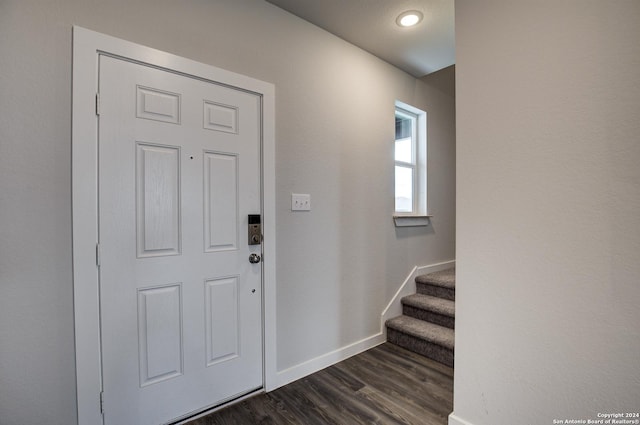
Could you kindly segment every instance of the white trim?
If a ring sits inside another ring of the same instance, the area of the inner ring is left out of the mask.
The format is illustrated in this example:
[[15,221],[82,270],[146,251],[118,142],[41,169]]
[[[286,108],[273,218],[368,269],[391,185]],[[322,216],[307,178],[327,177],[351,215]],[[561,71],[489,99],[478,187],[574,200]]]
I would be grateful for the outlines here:
[[455,415],[455,412],[453,412],[449,415],[448,420],[448,425],[474,425],[474,424],[459,417]]
[[275,386],[268,388],[267,392],[290,383],[342,361],[348,358],[370,349],[386,342],[386,328],[385,323],[387,319],[397,316],[402,314],[401,298],[416,292],[415,277],[422,274],[434,272],[447,269],[455,266],[455,260],[452,260],[425,266],[415,267],[401,285],[384,310],[381,315],[380,328],[380,332],[358,341],[286,369],[277,373],[277,378],[273,381]]
[[263,295],[264,315],[264,371],[265,375],[264,386],[266,391],[270,391],[277,379],[276,296],[276,177],[275,168],[276,164],[275,125],[276,121],[275,112],[275,86],[269,83],[267,89],[263,93],[263,139],[262,154],[263,168],[262,173],[263,195],[263,215],[262,219],[263,241],[263,273],[264,291]]
[[277,385],[274,389],[290,383],[347,359],[348,358],[380,345],[386,341],[385,335],[380,332],[374,335],[322,355],[299,364],[282,371],[278,372]]
[[411,227],[428,226],[430,223],[430,221],[433,216],[429,215],[425,215],[421,216],[415,215],[408,216],[400,215],[396,215],[393,217],[394,221],[395,227]]
[[381,314],[381,327],[386,335],[385,324],[386,320],[398,316],[402,314],[402,306],[400,300],[405,296],[407,296],[416,292],[415,278],[418,274],[418,268],[416,265],[412,270],[408,276],[407,276]]
[[[403,102],[395,100],[395,112],[407,115],[414,119],[414,136],[412,140],[413,151],[411,164],[398,161],[394,162],[396,166],[411,166],[413,170],[413,203],[411,212],[404,212],[396,211],[394,206],[394,217],[403,216],[429,216],[428,211],[427,184],[427,112]],[[396,227],[408,227],[409,225]]]
[[194,76],[249,90],[261,95],[263,104],[262,129],[263,227],[265,260],[263,264],[264,342],[264,385],[266,389],[273,388],[277,375],[275,326],[276,328],[275,206],[275,85],[208,65],[75,26],[73,32],[72,157],[73,273],[78,425],[102,424],[99,396],[102,386],[101,379],[98,273],[96,262],[96,247],[98,231],[97,178],[97,121],[95,105],[98,77],[98,53],[102,52],[126,58],[153,66],[173,69]]
[[400,286],[384,310],[381,315],[381,331],[384,335],[386,341],[386,328],[385,323],[387,320],[397,316],[402,315],[402,308],[401,299],[406,296],[416,293],[416,289],[415,278],[420,275],[448,269],[455,266],[455,260],[452,260],[425,266],[414,267],[411,272]]

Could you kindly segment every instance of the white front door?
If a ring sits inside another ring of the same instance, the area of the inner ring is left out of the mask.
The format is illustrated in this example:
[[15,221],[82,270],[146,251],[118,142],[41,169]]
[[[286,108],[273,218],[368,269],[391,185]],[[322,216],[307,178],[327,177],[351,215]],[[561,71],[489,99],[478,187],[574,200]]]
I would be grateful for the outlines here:
[[261,213],[260,149],[261,103],[258,95],[169,71],[103,55],[99,55],[99,184],[100,308],[102,348],[104,416],[105,424],[164,424],[263,387],[262,340],[262,290],[261,263],[249,263],[250,254],[261,254],[261,246],[248,244],[247,215]]

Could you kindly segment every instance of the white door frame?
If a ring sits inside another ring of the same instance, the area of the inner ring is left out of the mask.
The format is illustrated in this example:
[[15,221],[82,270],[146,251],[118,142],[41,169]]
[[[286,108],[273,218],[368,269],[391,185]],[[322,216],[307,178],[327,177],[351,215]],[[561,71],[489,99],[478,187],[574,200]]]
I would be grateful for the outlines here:
[[165,68],[198,78],[223,84],[255,93],[262,98],[262,224],[264,237],[263,250],[263,335],[264,387],[267,392],[277,386],[276,341],[275,197],[275,88],[272,84],[92,31],[74,25],[73,32],[72,155],[73,280],[74,297],[75,341],[78,425],[103,424],[100,403],[102,386],[101,373],[100,320],[97,254],[98,231],[98,123],[96,111],[96,95],[98,91],[99,54],[106,53],[158,68]]

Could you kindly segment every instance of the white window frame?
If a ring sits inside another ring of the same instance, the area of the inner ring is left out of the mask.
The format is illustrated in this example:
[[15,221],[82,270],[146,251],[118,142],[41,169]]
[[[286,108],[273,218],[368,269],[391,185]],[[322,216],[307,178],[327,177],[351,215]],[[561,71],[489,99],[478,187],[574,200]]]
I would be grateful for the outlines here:
[[413,190],[413,200],[412,211],[408,212],[403,212],[395,211],[395,183],[394,186],[394,220],[396,227],[419,226],[424,226],[428,225],[430,216],[427,208],[427,139],[426,126],[427,116],[426,112],[400,101],[395,101],[395,108],[394,119],[396,114],[412,118],[414,127],[412,133],[412,159],[410,163],[395,160],[395,148],[394,151],[394,177],[395,175],[395,165],[399,166],[412,168]]

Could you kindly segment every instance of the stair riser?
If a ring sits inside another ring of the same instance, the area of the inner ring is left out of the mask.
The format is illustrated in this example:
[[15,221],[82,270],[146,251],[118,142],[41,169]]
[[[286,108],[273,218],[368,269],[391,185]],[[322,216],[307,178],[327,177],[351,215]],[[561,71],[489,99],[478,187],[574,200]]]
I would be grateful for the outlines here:
[[429,322],[452,329],[455,329],[455,319],[452,317],[446,316],[436,313],[418,308],[408,305],[403,305],[403,315],[409,316],[425,321]]
[[445,299],[455,301],[455,290],[427,284],[416,282],[416,286],[417,292],[421,294],[428,295]]
[[394,329],[388,328],[387,331],[387,340],[392,343],[424,356],[433,360],[437,361],[450,367],[454,367],[454,353],[453,351],[433,343],[405,334]]

